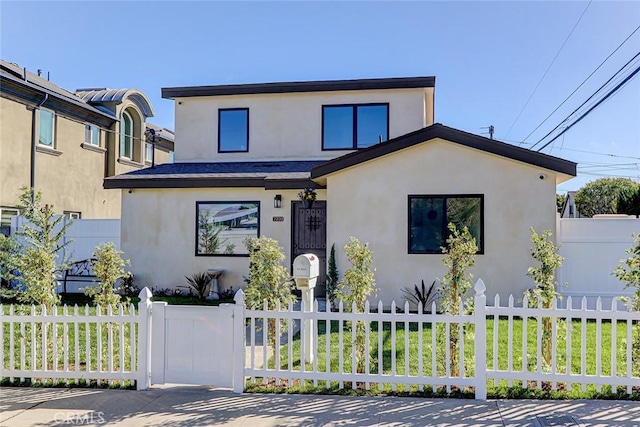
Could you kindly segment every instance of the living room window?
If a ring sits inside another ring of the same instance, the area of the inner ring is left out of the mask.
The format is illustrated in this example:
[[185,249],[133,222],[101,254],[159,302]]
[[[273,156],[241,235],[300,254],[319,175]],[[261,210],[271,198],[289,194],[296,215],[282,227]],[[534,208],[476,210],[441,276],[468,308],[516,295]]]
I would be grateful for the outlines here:
[[196,206],[196,248],[195,255],[218,256],[248,256],[249,254],[244,242],[248,238],[259,237],[260,211],[260,201],[241,201],[237,202],[221,201],[197,201]]
[[99,127],[95,126],[96,125],[85,124],[85,143],[90,144],[96,146],[100,146],[100,131]]
[[360,104],[356,105],[324,105],[322,112],[322,150],[332,150],[359,149],[368,147],[388,139],[389,127],[389,104]]
[[46,146],[50,148],[55,148],[55,115],[53,111],[47,110],[41,108],[39,116],[39,144]]
[[133,146],[133,120],[130,114],[124,111],[123,113],[121,124],[121,134],[120,153],[120,157],[124,157],[132,160]]
[[218,110],[218,152],[223,153],[244,152],[248,152],[249,136],[249,108],[238,108],[236,109],[222,109]]
[[459,230],[466,226],[475,239],[479,254],[484,253],[484,229],[483,225],[484,195],[409,195],[408,200],[408,212],[409,216],[408,235],[408,253],[413,254],[442,254],[442,247],[446,247],[446,241],[449,236],[448,224],[453,222]]

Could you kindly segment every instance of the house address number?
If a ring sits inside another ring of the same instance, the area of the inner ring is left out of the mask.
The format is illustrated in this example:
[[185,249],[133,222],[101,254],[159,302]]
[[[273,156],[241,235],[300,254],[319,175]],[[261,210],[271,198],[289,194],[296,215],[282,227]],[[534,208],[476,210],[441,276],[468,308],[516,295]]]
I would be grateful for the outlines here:
[[273,222],[284,222],[284,217],[282,216],[273,216],[272,218]]

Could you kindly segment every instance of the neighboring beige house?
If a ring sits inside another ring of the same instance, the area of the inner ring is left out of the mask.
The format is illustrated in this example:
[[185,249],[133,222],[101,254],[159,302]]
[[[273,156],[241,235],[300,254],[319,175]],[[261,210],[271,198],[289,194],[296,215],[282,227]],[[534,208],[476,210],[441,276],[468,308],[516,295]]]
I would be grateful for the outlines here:
[[[446,224],[450,221],[469,226],[480,247],[473,273],[486,281],[489,295],[508,292],[519,293],[531,285],[525,273],[530,265],[530,228],[556,230],[556,185],[576,175],[576,163],[506,144],[434,123],[434,77],[396,78],[164,88],[163,97],[176,100],[176,136],[184,143],[176,147],[175,163],[105,178],[105,188],[122,188],[122,248],[131,262],[138,284],[164,288],[184,285],[184,276],[209,269],[222,269],[221,288],[241,287],[248,272],[248,257],[241,240],[248,236],[268,236],[279,240],[289,264],[300,253],[311,252],[320,257],[322,269],[316,296],[325,296],[325,268],[328,248],[336,244],[338,268],[342,274],[350,266],[342,249],[350,235],[370,244],[376,269],[377,299],[402,301],[401,288],[444,276],[441,249],[447,237]],[[311,208],[304,208],[296,196],[305,186],[317,188],[318,199]]]
[[[103,178],[148,167],[153,161],[158,164],[167,162],[173,149],[173,133],[150,124],[146,120],[154,115],[150,102],[142,92],[135,90],[115,90],[103,89],[83,90],[72,93],[35,74],[29,72],[15,64],[0,60],[0,225],[4,234],[8,234],[11,218],[19,212],[16,207],[21,186],[33,187],[42,192],[44,203],[53,205],[56,212],[75,218],[120,218],[121,200],[119,192],[103,189]],[[152,134],[155,134],[155,148],[153,144]]]

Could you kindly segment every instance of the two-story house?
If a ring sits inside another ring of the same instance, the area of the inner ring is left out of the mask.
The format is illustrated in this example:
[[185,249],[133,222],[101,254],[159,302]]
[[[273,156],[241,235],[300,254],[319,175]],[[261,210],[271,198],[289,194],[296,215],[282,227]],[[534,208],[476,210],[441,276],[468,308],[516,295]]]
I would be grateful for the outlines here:
[[38,74],[31,73],[15,64],[0,60],[0,210],[2,233],[8,234],[12,217],[18,214],[17,205],[21,187],[35,188],[43,193],[43,203],[51,204],[57,212],[75,218],[120,218],[120,194],[103,189],[103,178],[149,166],[153,163],[166,163],[173,150],[173,133],[148,123],[147,119],[154,116],[151,104],[146,96],[138,90],[87,89],[73,93],[58,86]]
[[[209,269],[223,269],[221,287],[241,287],[248,272],[247,250],[242,243],[243,238],[262,235],[278,239],[290,264],[297,254],[312,252],[321,258],[322,272],[315,296],[324,297],[327,247],[336,244],[338,269],[343,272],[350,267],[342,248],[351,235],[369,244],[373,252],[379,299],[401,301],[401,288],[443,276],[442,252],[449,222],[469,227],[479,246],[475,274],[489,285],[489,293],[524,290],[528,285],[526,271],[530,264],[530,228],[555,230],[555,186],[576,174],[576,164],[434,123],[434,77],[416,77],[164,88],[163,97],[175,100],[176,137],[182,141],[175,151],[175,163],[105,178],[105,188],[122,189],[122,247],[140,284],[168,288],[184,284],[184,276]],[[318,199],[309,209],[302,206],[297,194],[306,187],[317,188]]]

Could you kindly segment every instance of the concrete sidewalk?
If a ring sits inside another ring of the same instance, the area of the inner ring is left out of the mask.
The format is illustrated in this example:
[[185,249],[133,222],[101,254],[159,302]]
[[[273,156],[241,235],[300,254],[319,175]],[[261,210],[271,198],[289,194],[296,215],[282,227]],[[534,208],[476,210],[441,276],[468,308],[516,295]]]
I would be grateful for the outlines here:
[[257,427],[266,426],[465,426],[471,427],[498,426],[640,426],[640,402],[614,401],[547,401],[517,400],[480,402],[472,400],[298,395],[250,394],[236,395],[228,391],[201,387],[164,387],[143,391],[77,389],[0,388],[0,426],[109,425],[136,426],[206,426],[221,425]]

